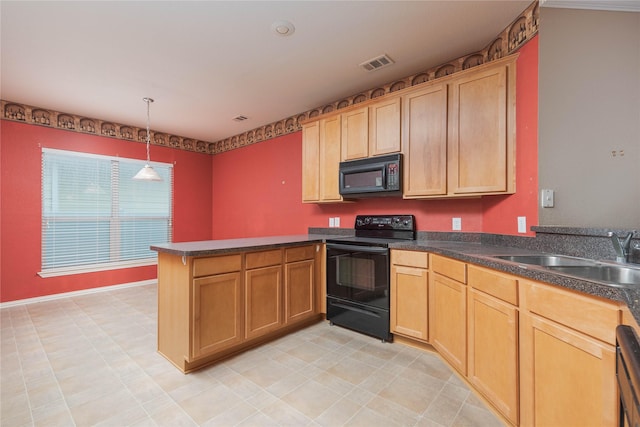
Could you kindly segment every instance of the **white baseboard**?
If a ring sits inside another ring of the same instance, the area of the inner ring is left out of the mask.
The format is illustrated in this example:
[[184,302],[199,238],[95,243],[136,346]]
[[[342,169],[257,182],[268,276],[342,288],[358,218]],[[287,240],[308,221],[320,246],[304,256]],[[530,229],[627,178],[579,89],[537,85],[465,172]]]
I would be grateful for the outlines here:
[[146,280],[115,285],[106,286],[75,291],[25,299],[0,303],[0,310],[11,307],[54,300],[71,297],[86,295],[108,291],[153,284],[157,284],[157,279]]

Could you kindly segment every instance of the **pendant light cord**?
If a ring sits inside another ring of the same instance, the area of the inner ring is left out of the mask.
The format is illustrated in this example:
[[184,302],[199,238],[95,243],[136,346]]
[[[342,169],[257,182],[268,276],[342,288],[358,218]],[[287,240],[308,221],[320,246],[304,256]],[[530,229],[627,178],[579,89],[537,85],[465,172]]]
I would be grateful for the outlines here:
[[142,99],[147,103],[147,113],[146,134],[146,144],[147,164],[151,163],[150,162],[150,153],[149,149],[150,143],[150,103],[155,101],[151,98],[146,97]]

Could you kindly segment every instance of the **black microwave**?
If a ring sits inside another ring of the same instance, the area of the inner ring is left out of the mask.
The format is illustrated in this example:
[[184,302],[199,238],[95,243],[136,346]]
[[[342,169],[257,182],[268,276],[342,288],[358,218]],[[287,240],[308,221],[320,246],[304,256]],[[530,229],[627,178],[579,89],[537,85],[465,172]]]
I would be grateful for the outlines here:
[[341,162],[339,166],[339,191],[342,196],[346,198],[380,197],[389,196],[402,196],[402,154],[389,155],[349,161]]

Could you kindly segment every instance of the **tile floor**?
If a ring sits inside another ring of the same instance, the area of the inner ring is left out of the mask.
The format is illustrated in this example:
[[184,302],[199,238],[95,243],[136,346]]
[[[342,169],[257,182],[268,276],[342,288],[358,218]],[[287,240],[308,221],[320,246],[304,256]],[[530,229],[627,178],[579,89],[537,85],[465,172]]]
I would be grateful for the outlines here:
[[192,374],[184,375],[156,352],[156,286],[148,285],[1,309],[0,387],[0,426],[12,426],[321,426],[499,426],[503,425],[436,355],[399,344],[388,344],[323,322]]

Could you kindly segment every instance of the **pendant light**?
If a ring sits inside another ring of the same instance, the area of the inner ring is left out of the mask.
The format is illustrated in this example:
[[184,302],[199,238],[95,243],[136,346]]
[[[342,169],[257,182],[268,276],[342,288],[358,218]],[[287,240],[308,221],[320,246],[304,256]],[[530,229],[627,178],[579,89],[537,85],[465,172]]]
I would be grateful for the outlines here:
[[132,178],[136,180],[153,181],[162,181],[161,176],[154,170],[150,164],[150,156],[149,152],[150,142],[150,120],[149,109],[150,103],[155,101],[151,98],[146,97],[142,99],[147,105],[147,113],[146,136],[146,148],[147,160],[145,166]]

